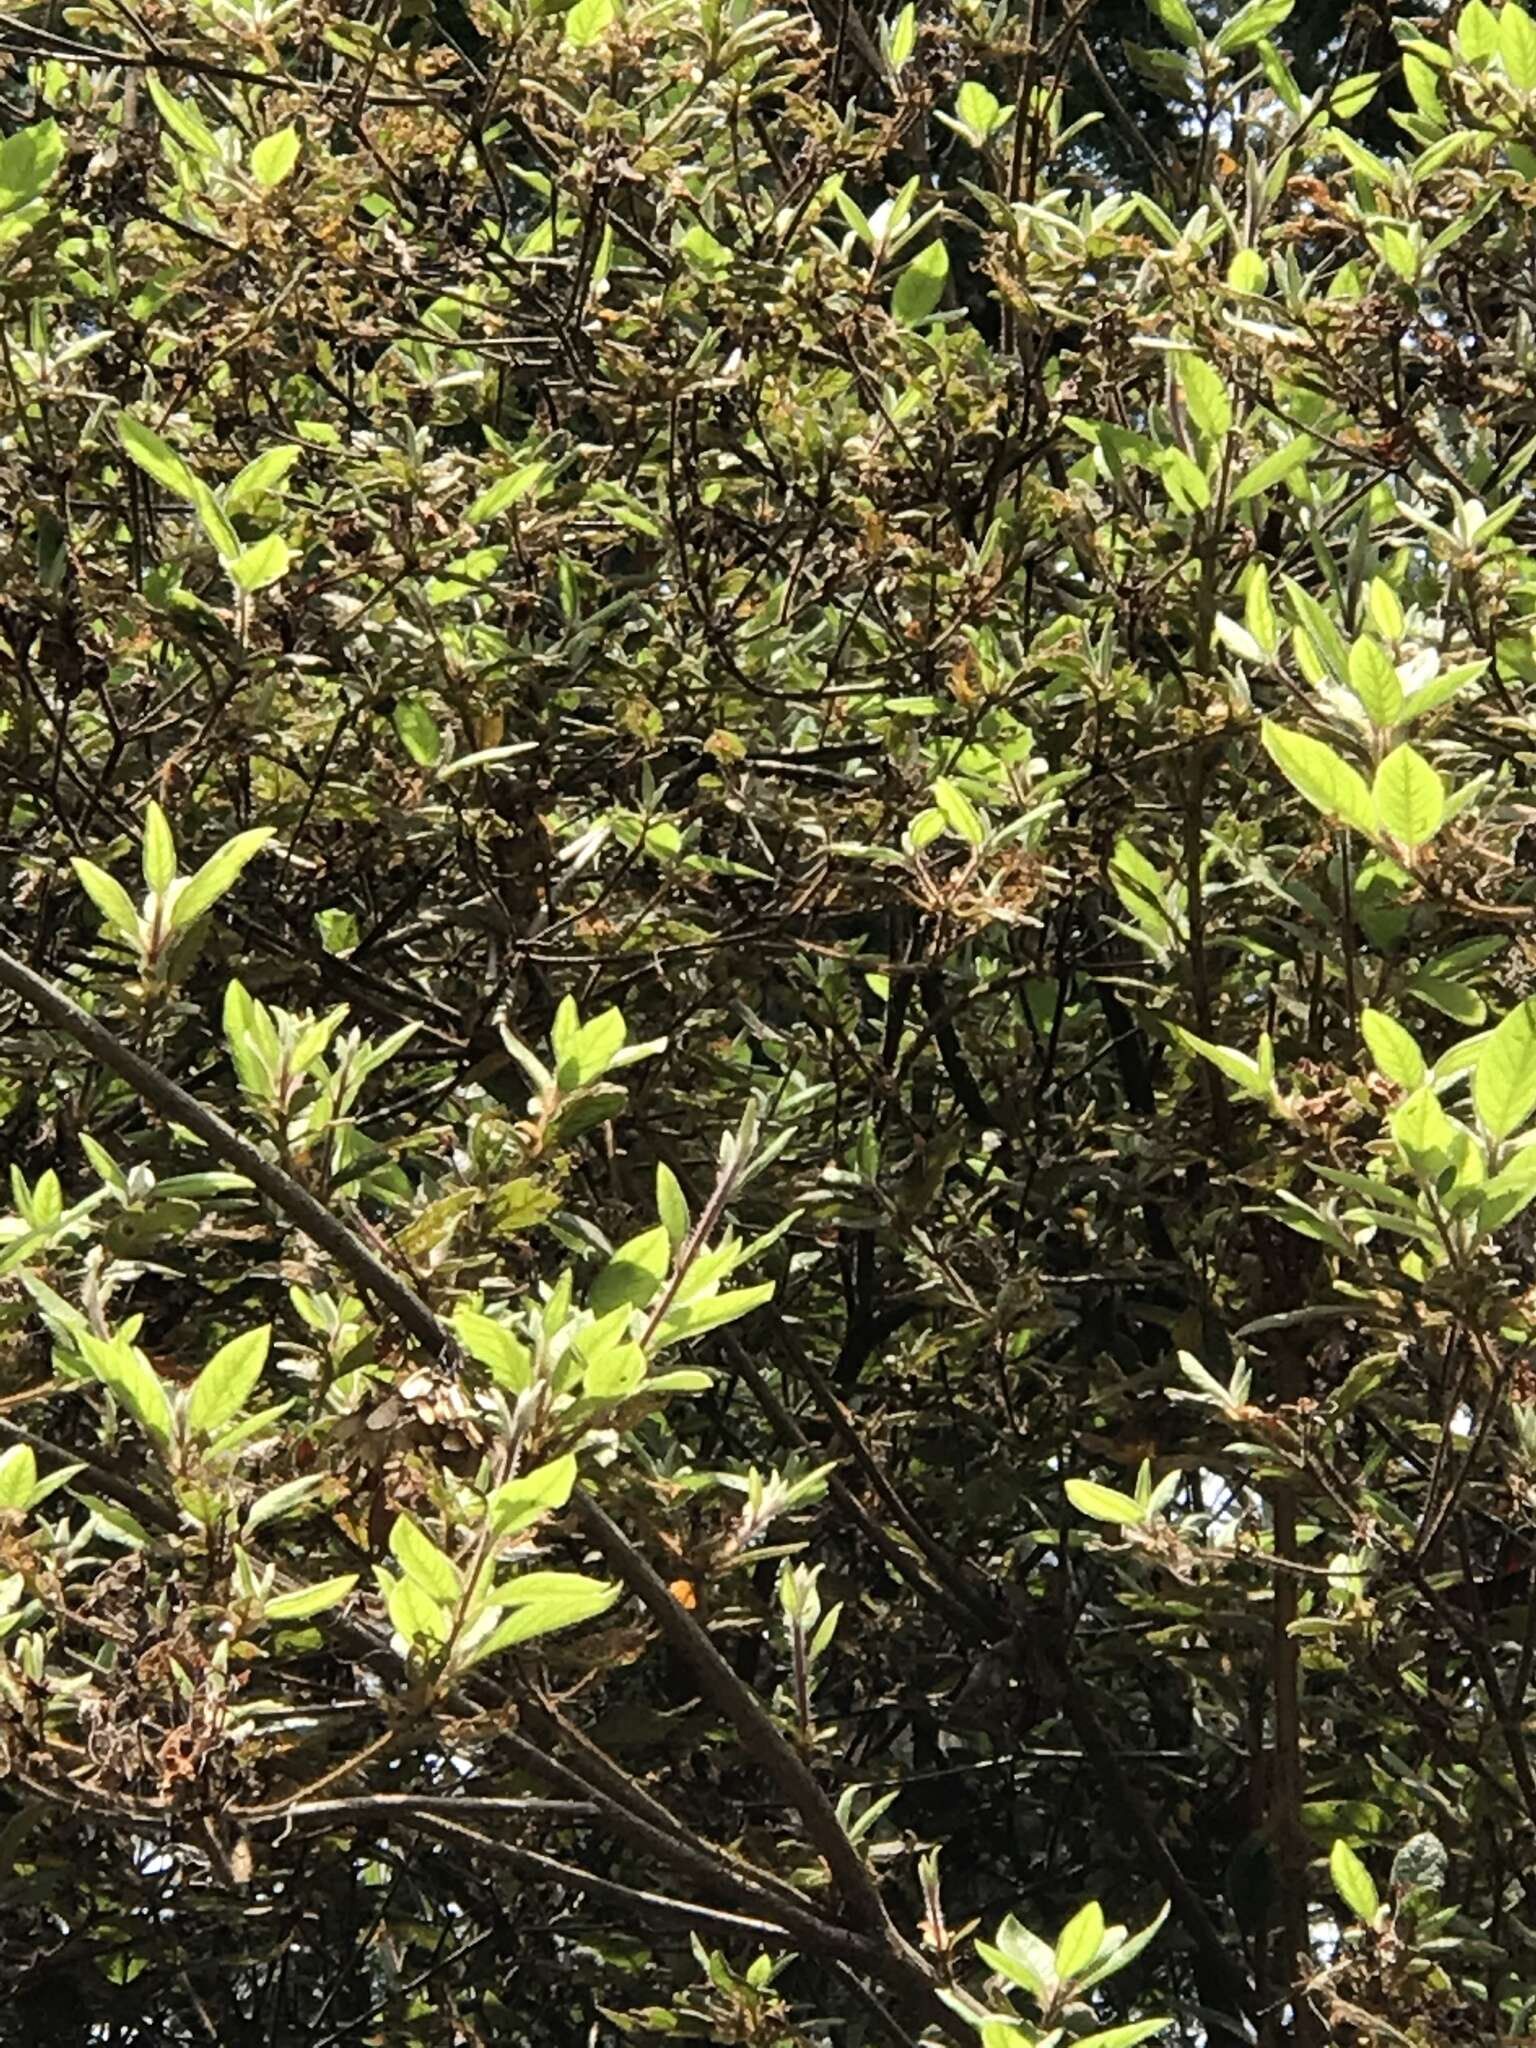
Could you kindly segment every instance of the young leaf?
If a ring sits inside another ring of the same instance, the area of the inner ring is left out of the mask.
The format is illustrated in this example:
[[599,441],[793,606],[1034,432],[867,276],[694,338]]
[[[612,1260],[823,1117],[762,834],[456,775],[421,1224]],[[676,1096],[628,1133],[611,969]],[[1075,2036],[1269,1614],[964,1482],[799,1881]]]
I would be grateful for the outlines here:
[[1445,787],[1439,774],[1409,743],[1403,743],[1388,754],[1377,769],[1372,790],[1376,814],[1381,826],[1403,846],[1413,850],[1433,838],[1445,814]]
[[1426,1065],[1417,1043],[1406,1029],[1386,1014],[1368,1007],[1361,1012],[1361,1028],[1377,1070],[1410,1092],[1420,1087],[1426,1077]]
[[210,1437],[242,1409],[262,1373],[269,1352],[271,1329],[268,1325],[235,1337],[218,1350],[199,1373],[186,1399],[186,1422],[195,1435]]
[[1472,1088],[1474,1105],[1485,1131],[1498,1142],[1518,1131],[1536,1109],[1536,999],[1527,999],[1503,1019],[1485,1040],[1474,1070]]
[[126,890],[107,872],[86,859],[73,857],[71,864],[82,886],[106,922],[137,947],[139,938],[139,919]]
[[273,532],[235,554],[226,564],[228,573],[238,588],[247,593],[270,587],[286,574],[292,562],[291,552],[281,534]]
[[268,190],[280,183],[290,174],[298,160],[301,144],[298,132],[291,124],[260,139],[252,148],[249,167],[256,182]]
[[1267,1102],[1272,1095],[1272,1076],[1267,1075],[1261,1062],[1233,1049],[1217,1045],[1179,1026],[1173,1029],[1182,1043],[1215,1066],[1248,1095]]
[[986,827],[980,813],[957,784],[946,778],[938,778],[931,787],[934,801],[950,830],[959,838],[973,847],[980,847],[986,839]]
[[680,1248],[687,1238],[690,1230],[690,1212],[680,1184],[671,1169],[664,1162],[658,1164],[656,1171],[656,1203],[658,1216],[666,1229],[674,1249]]
[[304,1588],[280,1595],[265,1602],[263,1610],[265,1619],[272,1621],[292,1621],[306,1619],[335,1605],[351,1591],[356,1583],[356,1574],[343,1574]]
[[534,490],[550,467],[547,460],[537,459],[524,464],[491,484],[473,500],[465,515],[469,522],[477,525],[487,523]]
[[1357,699],[1374,725],[1380,728],[1389,728],[1398,721],[1403,709],[1404,695],[1396,668],[1383,646],[1370,636],[1362,636],[1353,643],[1348,655],[1348,680]]
[[934,240],[909,262],[898,276],[892,295],[892,312],[897,321],[905,325],[915,325],[928,318],[938,306],[942,298],[950,267],[947,248],[942,240]]
[[658,1225],[623,1244],[593,1283],[587,1303],[596,1315],[603,1315],[622,1303],[637,1308],[644,1307],[660,1289],[671,1263],[672,1245],[666,1225]]
[[184,930],[232,888],[246,865],[274,835],[271,827],[258,827],[237,834],[205,862],[176,898],[170,912],[173,928]]
[[30,1504],[37,1482],[37,1470],[35,1453],[29,1444],[18,1443],[10,1446],[0,1458],[0,1510],[23,1510]]
[[1377,1888],[1368,1870],[1346,1841],[1340,1838],[1334,1842],[1330,1857],[1330,1872],[1335,1889],[1343,1903],[1362,1921],[1369,1925],[1374,1919],[1380,1904]]
[[455,1334],[473,1359],[487,1368],[497,1383],[513,1393],[523,1392],[531,1382],[532,1357],[528,1347],[506,1326],[477,1311],[460,1306],[455,1312],[453,1322]]
[[183,458],[157,434],[129,413],[123,412],[117,419],[117,433],[124,450],[137,465],[155,481],[189,503],[196,503],[201,490],[206,489]]
[[163,893],[176,874],[176,853],[171,829],[159,804],[151,798],[146,809],[142,851],[143,874],[148,889]]
[[223,493],[226,511],[232,514],[280,489],[303,451],[297,445],[279,445],[255,457],[241,469]]
[[1065,1492],[1072,1506],[1092,1519],[1118,1525],[1139,1525],[1147,1519],[1143,1505],[1127,1494],[1088,1480],[1070,1479],[1065,1484]]
[[172,1428],[171,1404],[164,1384],[145,1358],[122,1333],[108,1340],[83,1332],[76,1338],[81,1354],[94,1373],[147,1433],[163,1444],[170,1439]]
[[389,1538],[390,1551],[410,1579],[436,1600],[450,1607],[457,1601],[463,1587],[459,1570],[410,1515],[402,1514],[395,1518]]
[[1072,1979],[1096,1960],[1106,1931],[1103,1910],[1096,1901],[1089,1901],[1069,1920],[1059,1936],[1055,1948],[1054,1963],[1057,1976],[1064,1981]]
[[573,1454],[567,1454],[503,1484],[490,1495],[487,1502],[487,1515],[494,1533],[500,1537],[518,1533],[545,1512],[564,1506],[569,1499],[577,1476],[577,1461]]
[[1178,376],[1187,412],[1197,428],[1210,441],[1223,441],[1231,429],[1233,416],[1230,398],[1220,374],[1199,355],[1187,354],[1179,357]]
[[1360,774],[1328,745],[1309,736],[1282,728],[1266,720],[1261,729],[1263,744],[1277,766],[1302,796],[1325,816],[1370,836],[1376,830],[1376,810],[1369,790]]

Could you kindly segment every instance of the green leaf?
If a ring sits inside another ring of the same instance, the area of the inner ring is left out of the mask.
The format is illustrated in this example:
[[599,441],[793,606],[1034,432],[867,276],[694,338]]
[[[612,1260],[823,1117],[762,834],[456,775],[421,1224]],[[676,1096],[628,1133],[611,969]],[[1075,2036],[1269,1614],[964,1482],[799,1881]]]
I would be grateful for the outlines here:
[[1121,903],[1155,947],[1166,950],[1174,936],[1174,927],[1164,906],[1170,880],[1126,837],[1116,843],[1109,869],[1109,879]]
[[1503,1168],[1487,1182],[1482,1190],[1479,1205],[1479,1218],[1482,1228],[1489,1231],[1499,1231],[1527,1208],[1536,1194],[1536,1146],[1527,1145],[1517,1150]]
[[472,524],[483,524],[498,516],[509,507],[534,491],[547,473],[551,464],[546,460],[536,459],[526,463],[492,483],[473,500],[465,515]]
[[52,180],[63,160],[65,145],[58,123],[51,119],[16,131],[0,143],[0,216],[16,212],[40,196]]
[[941,776],[932,786],[934,801],[951,832],[970,846],[979,847],[985,842],[987,831],[981,814],[957,784]]
[[676,1176],[664,1162],[657,1165],[655,1183],[657,1212],[675,1249],[680,1248],[688,1237],[691,1225],[688,1204]]
[[250,154],[250,166],[253,177],[260,186],[270,189],[283,181],[291,172],[298,161],[301,145],[299,134],[291,124],[264,137],[255,144]]
[[30,1503],[37,1484],[36,1455],[29,1444],[18,1443],[10,1446],[0,1458],[0,1510],[24,1510]]
[[545,1513],[565,1505],[569,1500],[577,1475],[577,1461],[574,1454],[567,1454],[505,1483],[493,1491],[487,1501],[487,1517],[494,1534],[499,1537],[518,1533]]
[[1372,577],[1368,593],[1368,607],[1372,621],[1385,640],[1395,641],[1401,640],[1405,631],[1406,621],[1401,602],[1394,587],[1381,576]]
[[1141,1525],[1147,1518],[1143,1505],[1130,1496],[1095,1482],[1071,1478],[1065,1484],[1066,1495],[1073,1507],[1090,1518],[1108,1523]]
[[237,834],[207,860],[175,898],[171,908],[171,922],[174,929],[184,929],[207,911],[232,888],[247,864],[273,837],[273,827],[258,827]]
[[935,240],[913,258],[898,275],[892,296],[892,312],[897,321],[905,325],[915,325],[927,319],[938,307],[942,299],[950,267],[948,250],[943,240]]
[[1330,1872],[1335,1889],[1343,1903],[1362,1921],[1368,1925],[1373,1922],[1380,1904],[1377,1888],[1365,1866],[1346,1841],[1341,1838],[1335,1841],[1330,1856]]
[[622,1588],[616,1584],[598,1581],[582,1574],[549,1572],[526,1575],[496,1589],[496,1598],[509,1604],[505,1619],[475,1651],[472,1661],[476,1662],[499,1651],[595,1618],[610,1609],[621,1596]]
[[200,495],[206,488],[179,454],[157,434],[129,413],[123,412],[118,417],[116,425],[119,440],[125,451],[138,467],[169,491],[195,505]]
[[664,1223],[638,1235],[621,1246],[593,1283],[587,1301],[594,1314],[603,1315],[622,1304],[641,1309],[657,1294],[670,1268],[672,1253],[671,1236]]
[[617,17],[616,0],[577,0],[565,17],[564,39],[571,46],[578,49],[590,47]]
[[266,588],[280,580],[291,566],[292,555],[282,534],[273,532],[234,555],[226,564],[229,575],[238,588],[247,593]]
[[1456,1143],[1456,1128],[1432,1090],[1426,1086],[1421,1088],[1394,1112],[1390,1126],[1394,1140],[1407,1163],[1426,1181],[1435,1181],[1452,1159]]
[[1404,697],[1396,667],[1383,646],[1373,638],[1362,636],[1349,649],[1347,672],[1351,689],[1373,724],[1379,728],[1389,728],[1397,722],[1403,709]]
[[681,236],[678,246],[693,265],[709,275],[718,275],[731,266],[734,261],[734,252],[701,223],[696,223]]
[[1010,1914],[999,1924],[995,1947],[977,1941],[975,1945],[978,1953],[990,1968],[1027,1991],[1043,2005],[1054,1996],[1057,1987],[1053,1947]]
[[140,1352],[122,1335],[106,1340],[91,1333],[81,1333],[76,1340],[81,1354],[94,1374],[145,1431],[163,1445],[172,1434],[172,1414],[169,1396],[163,1382]]
[[1499,55],[1507,77],[1520,90],[1527,91],[1536,86],[1536,24],[1518,0],[1505,0],[1497,18]]
[[1232,491],[1232,503],[1239,504],[1272,488],[1305,464],[1317,445],[1311,436],[1304,434],[1295,437],[1259,461],[1241,478]]
[[1079,2037],[1072,2043],[1072,2048],[1136,2048],[1138,2044],[1166,2031],[1174,2023],[1168,2017],[1128,2023]]
[[148,888],[162,893],[176,875],[176,851],[170,827],[159,804],[151,798],[146,808],[142,856],[143,875]]
[[1054,1964],[1056,1975],[1063,1981],[1073,1979],[1096,1960],[1106,1932],[1106,1924],[1101,1906],[1095,1901],[1089,1901],[1069,1920],[1059,1936],[1055,1947]]
[[1215,37],[1215,48],[1224,55],[1246,47],[1268,36],[1289,17],[1295,0],[1249,0],[1249,4],[1243,6],[1224,24]]
[[1260,729],[1263,743],[1271,758],[1301,795],[1325,816],[1370,836],[1375,830],[1376,813],[1371,794],[1359,773],[1326,743],[1265,721]]
[[297,444],[273,447],[254,458],[239,471],[223,493],[225,510],[232,514],[280,489],[303,451]]
[[1186,45],[1193,47],[1200,41],[1200,32],[1194,15],[1186,0],[1148,0],[1148,6],[1162,26]]
[[1178,377],[1187,412],[1199,431],[1210,441],[1224,441],[1232,426],[1233,417],[1230,398],[1225,384],[1219,373],[1199,355],[1185,354],[1178,359]]
[[74,857],[70,863],[83,888],[106,922],[136,946],[139,942],[139,921],[137,912],[125,889],[107,872],[84,858]]
[[403,1514],[396,1517],[390,1533],[389,1549],[409,1579],[434,1599],[449,1607],[456,1603],[462,1591],[462,1577],[451,1560],[431,1539],[411,1515]]
[[506,1326],[477,1311],[461,1307],[454,1312],[453,1325],[455,1334],[473,1359],[487,1367],[498,1384],[514,1393],[523,1392],[532,1382],[532,1356],[527,1346]]
[[670,1310],[659,1325],[651,1342],[654,1351],[741,1318],[773,1297],[775,1283],[769,1282],[688,1301]]
[[213,1355],[194,1381],[187,1398],[186,1419],[189,1429],[201,1436],[211,1436],[243,1408],[262,1373],[269,1351],[271,1330],[268,1325],[231,1339]]
[[356,1574],[343,1574],[304,1588],[282,1594],[267,1601],[263,1610],[265,1619],[272,1621],[293,1621],[307,1619],[338,1604],[356,1585]]
[[1009,112],[989,89],[978,81],[967,81],[960,86],[956,99],[956,116],[959,123],[969,134],[983,141],[1009,118]]
[[409,755],[418,765],[429,766],[436,762],[442,751],[442,734],[426,705],[419,697],[411,696],[398,701],[392,715],[393,727]]
[[1290,603],[1306,633],[1332,674],[1342,680],[1348,675],[1348,650],[1339,627],[1329,612],[1311,593],[1289,576],[1284,576],[1283,583]]
[[1494,55],[1498,47],[1498,31],[1497,18],[1483,0],[1467,0],[1456,19],[1455,36],[1462,53],[1475,62]]
[[1372,792],[1376,814],[1381,826],[1404,847],[1414,849],[1433,838],[1445,815],[1445,790],[1441,777],[1412,745],[1404,742],[1388,754],[1377,769]]
[[1382,1012],[1368,1007],[1361,1012],[1361,1028],[1377,1070],[1410,1092],[1420,1088],[1426,1077],[1426,1065],[1416,1041],[1404,1027]]
[[385,1594],[385,1603],[392,1626],[409,1649],[424,1649],[429,1653],[439,1649],[446,1643],[452,1623],[449,1611],[409,1575],[398,1579],[380,1569],[377,1573]]
[[916,13],[915,0],[908,0],[888,29],[886,41],[886,54],[892,70],[899,71],[911,56],[916,45]]
[[1474,1104],[1483,1127],[1495,1141],[1502,1141],[1521,1128],[1536,1109],[1536,999],[1528,999],[1510,1012],[1486,1038],[1474,1069],[1472,1088]]
[[1266,1073],[1262,1062],[1231,1048],[1224,1047],[1207,1040],[1179,1026],[1173,1026],[1180,1041],[1215,1066],[1246,1093],[1256,1099],[1268,1102],[1272,1093],[1272,1077]]
[[[1148,1924],[1123,1940],[1099,1959],[1078,1979],[1078,1990],[1086,1990],[1124,1969],[1150,1945],[1167,1921],[1172,1903],[1167,1900]],[[1213,1382],[1225,1406],[1232,1399],[1227,1390]]]
[[190,95],[173,93],[152,68],[145,74],[150,96],[163,122],[179,140],[198,154],[212,160],[218,159],[221,153],[217,139],[203,118]]

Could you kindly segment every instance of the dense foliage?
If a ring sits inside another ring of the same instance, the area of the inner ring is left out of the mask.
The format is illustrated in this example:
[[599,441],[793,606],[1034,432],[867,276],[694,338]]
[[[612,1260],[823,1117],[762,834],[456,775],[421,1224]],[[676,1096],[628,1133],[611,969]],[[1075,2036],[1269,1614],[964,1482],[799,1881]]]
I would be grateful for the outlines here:
[[0,1245],[0,1959],[6,2029],[39,2043],[825,2043],[1454,2045],[1536,2033],[1536,1373],[1536,961],[1527,779],[1535,741],[1536,20],[1514,1],[1401,13],[923,0],[879,18],[847,0],[470,0],[464,9],[304,0],[88,1],[0,18],[0,770],[9,897],[0,962],[0,1115],[12,1184]]

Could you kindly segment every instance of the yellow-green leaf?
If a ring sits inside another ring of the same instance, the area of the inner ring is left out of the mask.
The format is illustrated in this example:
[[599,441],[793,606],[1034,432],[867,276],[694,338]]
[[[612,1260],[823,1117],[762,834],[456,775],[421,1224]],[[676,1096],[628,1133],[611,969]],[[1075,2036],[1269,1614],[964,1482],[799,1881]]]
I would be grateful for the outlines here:
[[1302,796],[1325,816],[1369,835],[1375,831],[1376,813],[1371,794],[1361,775],[1326,743],[1265,721],[1262,727],[1263,744],[1277,766]]
[[1367,1007],[1361,1012],[1361,1028],[1377,1070],[1400,1086],[1410,1091],[1418,1089],[1426,1078],[1426,1065],[1415,1039],[1401,1024],[1380,1011]]
[[163,892],[176,874],[176,854],[172,832],[161,806],[153,798],[147,803],[142,846],[142,865],[145,882],[152,891]]
[[1081,1513],[1093,1519],[1113,1524],[1140,1524],[1147,1519],[1143,1506],[1131,1496],[1093,1481],[1072,1479],[1066,1482],[1065,1491],[1070,1504]]
[[275,1622],[306,1619],[335,1605],[349,1593],[356,1584],[356,1574],[343,1574],[304,1588],[280,1595],[265,1602],[264,1617]]
[[410,1579],[436,1600],[450,1607],[456,1602],[462,1590],[461,1575],[449,1557],[435,1544],[412,1516],[403,1513],[394,1520],[389,1539],[390,1551]]
[[250,159],[251,172],[257,183],[266,188],[274,187],[289,175],[297,162],[300,152],[300,138],[296,129],[291,124],[262,138],[252,149]]
[[1395,748],[1377,768],[1372,791],[1376,815],[1381,827],[1405,848],[1414,849],[1433,838],[1443,819],[1445,807],[1444,783],[1437,772],[1412,745],[1405,743]]
[[125,889],[108,872],[83,857],[73,857],[71,864],[82,886],[106,922],[134,944],[138,944],[139,930],[138,915]]
[[1536,1108],[1536,999],[1528,999],[1509,1013],[1485,1039],[1474,1070],[1472,1088],[1474,1104],[1483,1128],[1498,1142],[1520,1129]]
[[941,303],[950,265],[947,248],[942,240],[935,240],[913,258],[900,273],[892,293],[892,311],[895,318],[904,325],[916,324],[928,318]]
[[199,1373],[187,1396],[186,1423],[197,1436],[211,1436],[241,1410],[261,1375],[269,1351],[271,1332],[269,1325],[235,1337],[218,1350]]
[[1232,407],[1225,383],[1216,369],[1198,355],[1180,356],[1178,370],[1179,380],[1187,412],[1200,432],[1213,441],[1223,440],[1232,427]]
[[1330,1857],[1330,1872],[1336,1891],[1343,1902],[1359,1919],[1368,1924],[1373,1921],[1380,1905],[1379,1892],[1368,1870],[1346,1841],[1341,1838],[1334,1842]]
[[1064,1981],[1076,1976],[1096,1959],[1106,1931],[1105,1915],[1097,1901],[1089,1901],[1066,1924],[1056,1942],[1054,1957],[1055,1973]]
[[259,827],[237,834],[204,863],[177,896],[172,907],[171,917],[174,928],[183,929],[204,913],[232,887],[247,864],[274,835],[271,827]]

